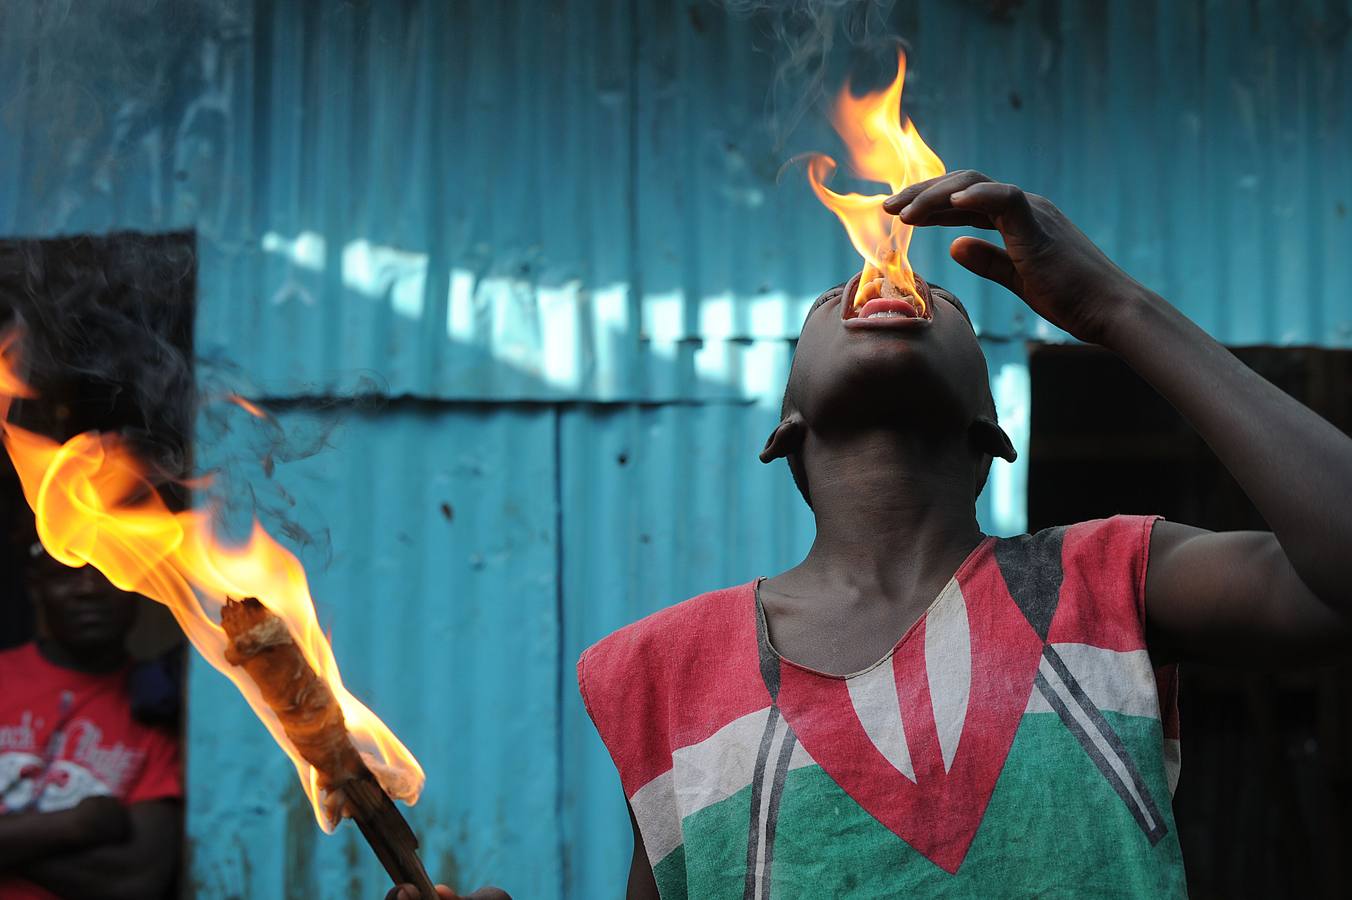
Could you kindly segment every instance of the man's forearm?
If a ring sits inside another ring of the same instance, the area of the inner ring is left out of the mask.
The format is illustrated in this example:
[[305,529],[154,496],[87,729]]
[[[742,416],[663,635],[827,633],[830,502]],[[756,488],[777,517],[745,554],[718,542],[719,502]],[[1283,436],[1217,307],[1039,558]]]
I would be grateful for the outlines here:
[[1235,356],[1160,297],[1146,292],[1123,300],[1122,311],[1106,334],[1103,342],[1176,407],[1213,450],[1266,520],[1302,582],[1327,605],[1352,614],[1352,501],[1352,439],[1245,366]]
[[130,808],[131,829],[129,839],[75,852],[45,856],[16,868],[17,873],[61,896],[81,897],[90,900],[135,900],[162,895],[172,880],[180,850],[179,808],[175,802],[164,800],[137,804]]
[[[130,854],[127,845],[108,845],[78,852],[47,856],[16,868],[17,874],[63,897],[80,897],[89,900],[138,900],[161,895],[168,884],[168,878],[160,876],[164,866],[158,865],[147,871],[137,870],[135,856]],[[160,851],[171,858],[177,853],[177,847],[165,847]]]
[[74,809],[55,812],[31,812],[0,815],[0,871],[7,871],[18,865],[55,853],[65,852],[82,847],[88,842]]

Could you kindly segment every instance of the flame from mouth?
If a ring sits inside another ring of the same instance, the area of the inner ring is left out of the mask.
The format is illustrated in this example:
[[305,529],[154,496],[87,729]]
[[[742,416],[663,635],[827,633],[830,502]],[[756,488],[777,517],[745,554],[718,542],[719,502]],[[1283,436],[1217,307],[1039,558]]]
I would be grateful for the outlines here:
[[928,291],[917,280],[906,256],[914,228],[882,210],[883,200],[910,185],[944,174],[944,164],[923,141],[911,120],[900,113],[906,66],[905,53],[899,52],[896,78],[887,89],[854,98],[848,82],[839,95],[832,114],[832,124],[847,146],[852,173],[865,180],[888,184],[888,194],[837,193],[825,186],[838,164],[825,154],[811,154],[807,168],[808,179],[818,199],[836,214],[864,262],[854,296],[846,306],[847,316],[875,297],[906,297],[926,319],[930,314]]
[[[36,396],[18,373],[17,331],[0,334],[0,436],[18,475],[44,548],[56,560],[74,569],[91,564],[122,590],[141,594],[167,606],[191,642],[207,661],[232,680],[293,763],[322,829],[332,831],[338,811],[327,804],[319,773],[300,755],[250,677],[225,659],[228,638],[218,621],[227,597],[257,597],[283,621],[308,664],[330,688],[344,715],[349,739],[388,794],[409,803],[416,802],[426,777],[416,759],[376,715],[345,689],[330,643],[320,628],[302,564],[255,521],[249,541],[238,547],[217,539],[213,509],[169,510],[141,461],[118,435],[84,432],[62,443],[13,425],[7,418],[12,400]],[[246,401],[240,404],[252,414],[264,414]]]

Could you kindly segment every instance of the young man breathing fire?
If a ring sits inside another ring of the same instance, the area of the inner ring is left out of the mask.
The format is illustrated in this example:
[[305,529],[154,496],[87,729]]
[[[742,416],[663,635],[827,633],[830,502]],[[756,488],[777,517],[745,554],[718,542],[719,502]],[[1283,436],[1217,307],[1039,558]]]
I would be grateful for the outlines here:
[[960,237],[950,251],[959,265],[1005,286],[1048,322],[1117,353],[1189,419],[1243,488],[1274,531],[1214,533],[1149,517],[1118,517],[1002,540],[981,534],[973,506],[993,457],[1013,459],[1013,448],[996,423],[981,349],[956,297],[920,284],[929,308],[890,298],[854,306],[854,284],[822,294],[803,326],[779,424],[761,454],[762,461],[785,458],[816,519],[817,536],[805,560],[786,572],[694,598],[618,631],[584,652],[577,671],[585,704],[618,768],[635,827],[630,898],[977,896],[1182,896],[1186,882],[1170,803],[1178,765],[1173,663],[1192,658],[1257,663],[1343,654],[1352,636],[1352,440],[1248,369],[1173,307],[1120,270],[1047,200],[966,170],[913,185],[884,206],[910,225],[972,225],[1000,231],[1005,247]]

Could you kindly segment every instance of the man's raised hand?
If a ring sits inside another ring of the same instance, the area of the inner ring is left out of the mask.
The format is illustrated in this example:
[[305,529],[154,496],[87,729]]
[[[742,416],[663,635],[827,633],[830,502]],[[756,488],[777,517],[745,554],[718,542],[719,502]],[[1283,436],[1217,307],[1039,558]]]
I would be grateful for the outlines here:
[[1113,263],[1051,201],[1010,184],[994,182],[982,173],[965,169],[912,185],[883,202],[883,208],[913,226],[969,226],[1000,231],[1005,247],[972,237],[958,237],[949,249],[954,260],[976,274],[1005,286],[1044,318],[1083,341],[1105,344],[1115,318],[1128,310],[1132,302],[1147,291]]

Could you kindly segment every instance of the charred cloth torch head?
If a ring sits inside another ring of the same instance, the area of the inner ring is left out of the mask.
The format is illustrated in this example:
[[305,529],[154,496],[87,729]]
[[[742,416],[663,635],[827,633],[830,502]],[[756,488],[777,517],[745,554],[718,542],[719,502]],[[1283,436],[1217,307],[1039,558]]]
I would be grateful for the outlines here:
[[344,815],[351,817],[395,884],[410,883],[419,890],[420,900],[437,900],[435,889],[417,854],[418,839],[359,754],[349,737],[342,710],[327,684],[308,663],[283,621],[253,597],[240,600],[228,599],[221,611],[221,624],[231,642],[224,655],[231,664],[243,668],[275,714],[298,753],[314,767],[335,819]]

